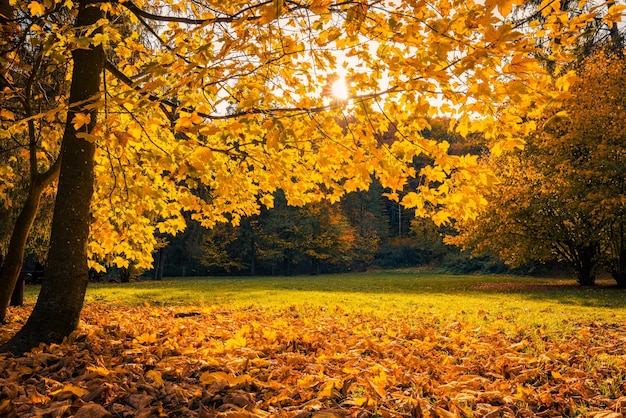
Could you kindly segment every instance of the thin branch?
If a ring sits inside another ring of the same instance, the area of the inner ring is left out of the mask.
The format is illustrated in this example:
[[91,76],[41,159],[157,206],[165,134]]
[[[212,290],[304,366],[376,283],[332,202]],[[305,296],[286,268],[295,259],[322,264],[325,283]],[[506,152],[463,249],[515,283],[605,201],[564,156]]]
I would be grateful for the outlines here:
[[[223,17],[217,17],[205,19],[196,19],[170,15],[159,15],[148,12],[140,8],[130,1],[121,2],[118,0],[112,0],[112,3],[117,3],[127,8],[127,9],[138,17],[156,21],[180,23],[192,25],[199,25],[221,23],[231,23],[240,19],[243,14],[249,11],[274,2],[274,0],[268,0],[264,2],[246,7],[234,14]],[[256,20],[260,18],[257,16],[247,18],[247,20]]]
[[32,93],[32,87],[42,63],[42,54],[39,54],[36,59],[25,87],[24,107],[25,115],[29,118],[28,122],[29,148],[30,176],[33,182],[37,176],[38,170],[37,145],[37,140],[36,129],[34,121],[31,117],[33,114],[30,101]]
[[39,173],[36,178],[36,182],[43,187],[47,186],[55,180],[57,179],[60,172],[61,159],[60,156],[57,156],[53,164],[49,167],[47,171],[43,173]]

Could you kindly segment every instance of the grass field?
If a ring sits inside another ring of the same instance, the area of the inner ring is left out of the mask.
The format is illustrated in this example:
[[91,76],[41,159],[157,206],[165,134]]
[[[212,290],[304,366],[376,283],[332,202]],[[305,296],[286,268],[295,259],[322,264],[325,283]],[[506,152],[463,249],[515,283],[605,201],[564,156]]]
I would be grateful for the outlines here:
[[108,283],[91,285],[85,302],[119,305],[205,306],[246,307],[252,305],[264,307],[283,308],[293,305],[310,305],[316,307],[340,307],[346,310],[385,315],[396,313],[432,314],[447,318],[459,318],[479,321],[487,314],[510,322],[567,328],[567,323],[578,316],[587,320],[621,321],[626,319],[626,290],[616,288],[610,280],[600,281],[596,288],[581,287],[572,279],[553,279],[506,276],[463,276],[411,271],[385,271],[381,272],[289,277],[181,278],[166,279],[160,282],[143,281],[126,284]]
[[[124,284],[108,283],[90,285],[79,331],[63,344],[45,346],[23,358],[0,357],[0,416],[13,410],[17,416],[63,416],[284,417],[529,417],[585,416],[616,418],[626,415],[626,290],[615,288],[609,280],[592,289],[578,286],[573,279],[539,279],[502,276],[452,276],[419,271],[387,271],[323,276],[214,278],[180,278]],[[11,309],[9,319],[12,323],[0,329],[0,340],[6,339],[25,319],[34,302],[38,287],[27,287],[25,307]]]

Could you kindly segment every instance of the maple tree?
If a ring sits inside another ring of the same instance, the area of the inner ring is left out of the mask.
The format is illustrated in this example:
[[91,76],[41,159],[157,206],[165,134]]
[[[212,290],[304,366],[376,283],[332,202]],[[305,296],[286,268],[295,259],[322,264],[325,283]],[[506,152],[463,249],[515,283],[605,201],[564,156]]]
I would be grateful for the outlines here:
[[623,49],[612,48],[598,51],[587,59],[582,66],[581,80],[574,88],[572,92],[573,99],[567,102],[568,119],[562,128],[550,137],[555,139],[556,144],[562,144],[555,156],[564,160],[558,171],[567,181],[571,190],[582,190],[583,199],[577,201],[576,211],[589,211],[591,223],[598,229],[599,262],[605,266],[620,286],[626,286],[626,152],[623,147],[626,142],[626,128],[618,121],[626,119],[624,100],[626,96],[626,62]]
[[[71,66],[69,95],[63,105],[32,117],[48,117],[64,125],[60,151],[61,162],[46,276],[36,307],[22,330],[3,348],[19,352],[40,342],[59,340],[76,328],[87,283],[87,258],[94,269],[107,262],[125,267],[131,260],[139,266],[151,263],[149,251],[156,243],[155,232],[174,233],[184,228],[183,211],[207,227],[219,222],[238,223],[242,217],[259,212],[259,206],[272,207],[274,191],[282,189],[290,205],[299,205],[324,199],[336,201],[345,193],[367,188],[374,175],[395,199],[411,177],[420,177],[420,187],[402,196],[402,204],[423,215],[433,208],[436,223],[471,216],[484,202],[478,190],[494,180],[473,156],[450,155],[448,142],[425,139],[422,135],[428,116],[451,113],[458,133],[481,131],[496,153],[522,145],[533,124],[522,123],[520,115],[541,113],[544,107],[558,101],[572,74],[562,72],[560,63],[569,61],[568,49],[591,20],[620,21],[624,7],[610,2],[603,18],[596,7],[571,19],[550,0],[537,13],[560,22],[541,32],[560,46],[554,55],[556,80],[536,61],[533,33],[503,20],[520,1],[460,1],[367,3],[318,0],[303,3],[278,0],[257,2],[187,1],[35,0],[15,3],[16,38],[26,43],[51,43],[45,52]],[[343,71],[349,83],[348,99],[335,99],[325,94]],[[411,166],[414,156],[427,155],[433,163],[417,172]],[[387,130],[393,124],[397,140],[382,144],[376,135]],[[13,58],[12,51],[3,56],[3,67]],[[126,21],[140,29],[128,34]],[[205,199],[197,192],[198,188],[208,191]]]
[[625,96],[626,68],[622,52],[611,52],[601,49],[582,62],[579,69],[581,77],[572,87],[562,109],[553,110],[543,121],[543,128],[530,138],[526,150],[488,160],[501,177],[501,181],[484,212],[476,220],[459,223],[460,235],[448,240],[484,253],[492,252],[516,266],[529,260],[547,261],[557,258],[570,264],[576,272],[581,285],[594,285],[595,271],[600,264],[606,265],[618,284],[623,287],[625,254],[624,217],[626,210],[624,199],[626,156],[622,145],[626,142],[624,127],[619,121],[625,118],[623,102]]

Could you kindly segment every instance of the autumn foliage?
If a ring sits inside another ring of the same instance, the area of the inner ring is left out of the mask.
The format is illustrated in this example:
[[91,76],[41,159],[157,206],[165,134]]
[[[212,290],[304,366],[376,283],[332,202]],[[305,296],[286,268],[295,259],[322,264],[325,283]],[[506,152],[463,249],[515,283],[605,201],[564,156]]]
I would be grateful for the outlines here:
[[494,169],[501,181],[488,198],[490,202],[476,219],[456,224],[461,234],[448,240],[481,253],[493,253],[515,266],[531,260],[541,261],[558,260],[567,262],[577,272],[579,284],[593,285],[600,265],[610,272],[619,285],[625,286],[626,241],[625,226],[626,213],[625,184],[626,154],[623,149],[626,142],[624,99],[626,95],[626,70],[623,48],[612,52],[599,49],[578,65],[579,79],[570,87],[569,96],[562,106],[548,111],[539,122],[540,128],[530,136],[525,149],[484,160]]
[[[176,234],[186,227],[184,214],[208,228],[219,223],[239,224],[241,219],[274,205],[274,194],[282,189],[288,204],[298,206],[325,200],[335,202],[348,193],[366,189],[376,179],[391,199],[440,225],[452,219],[472,218],[486,202],[481,194],[495,182],[490,170],[479,163],[477,156],[452,154],[448,140],[424,137],[431,117],[450,116],[450,127],[463,137],[479,131],[495,155],[523,146],[525,137],[536,129],[534,119],[562,101],[575,74],[567,69],[573,53],[591,26],[616,29],[626,7],[613,1],[579,1],[580,13],[572,14],[555,0],[543,0],[533,14],[517,21],[512,15],[525,0],[451,1],[295,1],[64,0],[26,1],[0,0],[2,33],[0,40],[0,99],[11,106],[0,110],[0,144],[5,155],[0,163],[0,204],[12,205],[12,178],[27,171],[17,169],[17,156],[29,155],[30,186],[38,184],[26,206],[28,222],[16,222],[12,235],[20,239],[9,253],[12,266],[18,266],[41,196],[58,176],[45,279],[37,304],[25,326],[1,351],[24,352],[42,342],[59,342],[77,328],[88,281],[88,269],[104,270],[107,265],[149,267],[160,234]],[[4,318],[7,297],[17,281],[17,267],[0,278],[0,319]],[[328,94],[330,87],[344,77],[348,96],[341,99]],[[52,70],[67,82],[44,88]],[[392,127],[396,137],[389,143],[380,139]],[[430,162],[418,170],[414,165],[416,156]],[[548,50],[550,66],[538,59]],[[40,169],[51,173],[40,182]]]
[[[0,415],[7,417],[23,416],[128,417],[347,417],[543,417],[574,416],[586,411],[590,416],[618,418],[626,411],[624,324],[578,322],[575,333],[548,333],[544,327],[512,326],[510,331],[491,326],[496,318],[487,310],[477,310],[473,321],[440,318],[434,315],[395,314],[386,316],[348,311],[339,307],[294,306],[277,310],[255,306],[239,309],[203,307],[195,309],[150,306],[130,308],[91,304],[85,308],[80,328],[66,343],[40,347],[22,358],[0,357]],[[19,324],[28,313],[26,308],[11,309],[11,321]]]

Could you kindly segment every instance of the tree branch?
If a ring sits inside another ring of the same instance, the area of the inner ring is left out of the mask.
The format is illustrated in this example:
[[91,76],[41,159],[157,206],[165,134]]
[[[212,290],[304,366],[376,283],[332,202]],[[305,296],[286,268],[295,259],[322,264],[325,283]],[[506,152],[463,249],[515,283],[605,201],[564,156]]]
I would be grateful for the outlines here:
[[[130,1],[121,2],[118,0],[113,0],[110,2],[120,4],[126,8],[136,16],[155,21],[180,23],[194,25],[199,25],[219,23],[231,23],[241,18],[241,16],[246,12],[265,5],[273,3],[274,0],[268,0],[264,2],[246,7],[234,14],[222,17],[217,17],[205,19],[197,19],[168,15],[159,15],[148,12],[140,8]],[[259,16],[248,17],[247,20],[254,20],[259,19]]]

